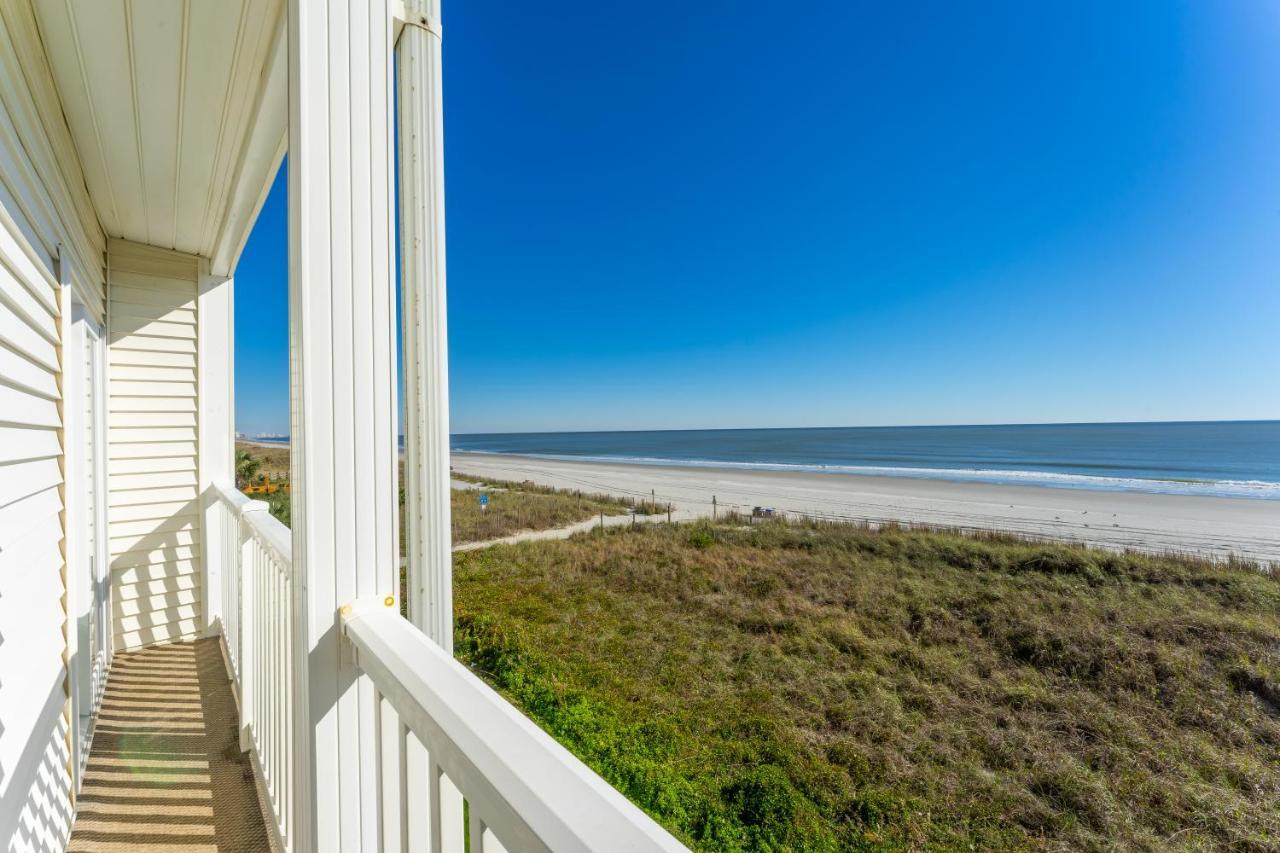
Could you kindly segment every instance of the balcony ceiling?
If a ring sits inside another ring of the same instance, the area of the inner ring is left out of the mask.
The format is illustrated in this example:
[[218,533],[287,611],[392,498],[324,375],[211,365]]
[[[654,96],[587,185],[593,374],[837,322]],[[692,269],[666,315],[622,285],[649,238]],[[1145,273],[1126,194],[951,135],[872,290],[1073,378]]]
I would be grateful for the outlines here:
[[232,265],[283,153],[287,116],[282,0],[32,0],[49,64],[99,221],[108,235],[220,259],[223,267]]

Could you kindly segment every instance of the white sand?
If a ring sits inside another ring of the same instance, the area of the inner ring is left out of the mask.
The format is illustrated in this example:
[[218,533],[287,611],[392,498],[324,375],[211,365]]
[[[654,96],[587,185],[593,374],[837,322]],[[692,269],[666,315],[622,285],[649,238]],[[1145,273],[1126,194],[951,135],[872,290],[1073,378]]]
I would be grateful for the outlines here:
[[835,474],[801,473],[550,460],[506,455],[453,453],[454,470],[478,476],[518,481],[529,480],[548,486],[648,499],[652,489],[659,501],[672,503],[682,516],[711,514],[713,494],[720,508],[748,512],[755,505],[771,506],[790,514],[873,522],[891,521],[968,529],[995,530],[1075,541],[1103,547],[1158,552],[1174,551],[1222,559],[1230,555],[1280,565],[1280,502],[1257,500],[1096,491]]

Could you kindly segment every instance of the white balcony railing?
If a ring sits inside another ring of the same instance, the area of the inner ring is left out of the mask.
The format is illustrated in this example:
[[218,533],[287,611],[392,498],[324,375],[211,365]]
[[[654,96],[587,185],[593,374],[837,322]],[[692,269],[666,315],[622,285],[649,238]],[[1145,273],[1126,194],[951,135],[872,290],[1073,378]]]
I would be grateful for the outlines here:
[[[471,853],[502,851],[641,851],[685,849],[672,836],[467,669],[382,601],[359,603],[343,612],[344,634],[355,648],[357,666],[372,679],[376,693],[383,850],[464,850],[463,832],[467,833]],[[468,803],[468,821],[463,826],[461,800]]]
[[270,515],[266,502],[252,500],[230,486],[216,484],[216,530],[221,546],[214,552],[221,556],[221,599],[223,610],[223,638],[239,707],[241,748],[249,753],[258,774],[278,837],[287,850],[293,834],[293,717],[292,694],[288,687],[293,664],[293,616],[291,606],[292,543],[290,529]]
[[[501,851],[641,851],[686,849],[672,836],[402,616],[396,598],[345,605],[340,611],[344,637],[359,669],[372,681],[378,713],[374,716],[379,849],[490,853]],[[295,662],[293,644],[291,533],[267,512],[267,503],[251,500],[228,485],[215,485],[209,534],[218,538],[222,636],[241,715],[241,747],[251,754],[283,849],[293,849],[295,803],[307,781],[292,779],[295,715],[289,687]]]

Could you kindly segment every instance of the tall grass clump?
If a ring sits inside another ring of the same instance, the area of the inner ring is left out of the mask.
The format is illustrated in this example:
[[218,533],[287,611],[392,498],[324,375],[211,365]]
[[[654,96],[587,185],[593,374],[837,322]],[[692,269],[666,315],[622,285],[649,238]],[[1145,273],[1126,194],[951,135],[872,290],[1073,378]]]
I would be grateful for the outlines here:
[[[500,538],[520,532],[558,528],[604,515],[619,515],[628,512],[629,503],[604,495],[584,494],[523,483],[486,483],[483,490],[453,489],[451,502],[453,543],[476,542]],[[487,507],[482,508],[479,500],[481,493],[488,497]]]
[[707,850],[958,849],[1275,849],[1280,846],[1280,582],[1251,567],[1116,553],[1005,537],[732,519],[719,523],[645,526],[563,541],[525,543],[457,555],[455,564],[456,644],[458,655],[615,786],[689,844]]

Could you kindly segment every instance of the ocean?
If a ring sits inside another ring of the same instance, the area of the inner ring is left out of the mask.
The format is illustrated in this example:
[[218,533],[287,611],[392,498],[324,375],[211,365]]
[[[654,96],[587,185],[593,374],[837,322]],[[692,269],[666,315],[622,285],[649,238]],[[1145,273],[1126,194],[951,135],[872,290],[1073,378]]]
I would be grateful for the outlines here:
[[690,430],[481,434],[455,434],[452,439],[453,450],[610,462],[858,474],[1058,487],[1280,500],[1280,421],[1142,423]]

